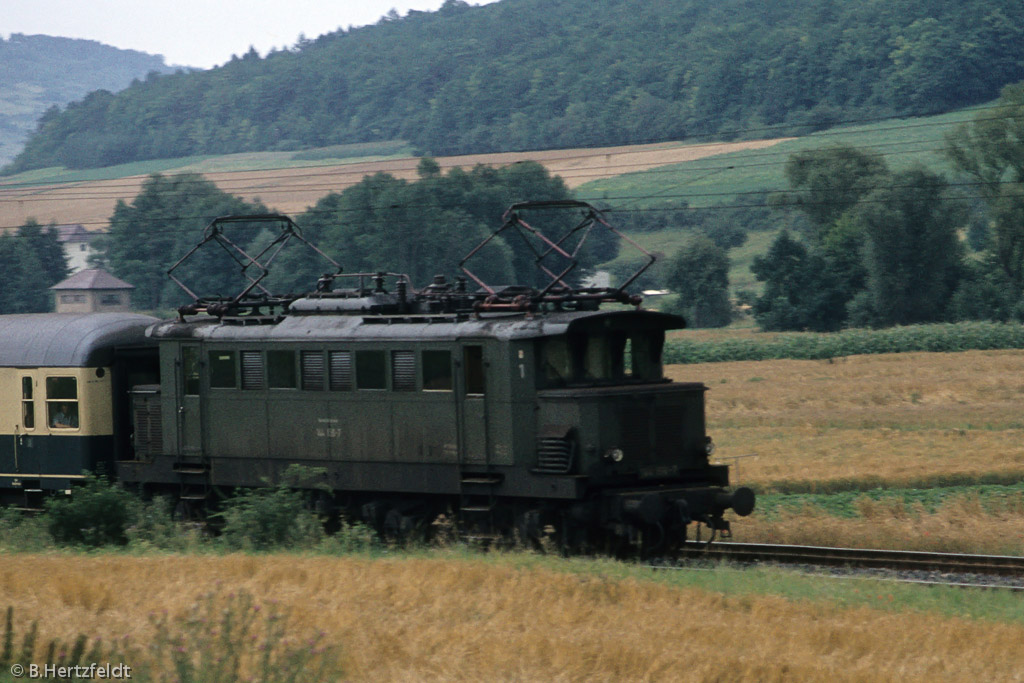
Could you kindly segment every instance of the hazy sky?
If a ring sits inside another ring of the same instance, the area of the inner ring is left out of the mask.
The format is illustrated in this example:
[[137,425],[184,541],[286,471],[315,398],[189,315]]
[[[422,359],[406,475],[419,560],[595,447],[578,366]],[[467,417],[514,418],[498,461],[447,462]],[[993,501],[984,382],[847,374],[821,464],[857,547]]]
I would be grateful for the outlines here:
[[[253,46],[264,56],[270,48],[295,45],[300,32],[310,39],[337,29],[374,23],[394,7],[403,17],[409,9],[436,10],[444,0],[1,0],[0,32],[6,40],[12,33],[39,34],[96,40],[112,46],[164,55],[166,64],[207,68],[227,62],[233,54],[241,55]],[[471,5],[486,4],[495,0],[469,0]]]

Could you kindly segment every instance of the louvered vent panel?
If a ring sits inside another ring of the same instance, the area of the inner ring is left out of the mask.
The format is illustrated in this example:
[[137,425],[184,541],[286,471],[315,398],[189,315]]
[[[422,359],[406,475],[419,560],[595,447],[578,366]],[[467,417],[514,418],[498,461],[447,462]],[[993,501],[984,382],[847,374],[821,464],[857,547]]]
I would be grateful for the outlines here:
[[353,381],[353,372],[352,355],[350,351],[331,351],[329,354],[329,374],[330,390],[335,391],[346,391],[351,390]]
[[314,391],[322,391],[325,385],[325,370],[323,352],[304,351],[301,353],[302,385],[302,389]]
[[396,391],[415,391],[416,387],[415,366],[415,353],[411,351],[392,351],[392,367],[393,389]]
[[242,380],[242,389],[249,390],[258,390],[264,388],[264,369],[262,356],[260,351],[241,351]]
[[575,447],[574,441],[563,438],[549,437],[537,439],[537,464],[534,471],[539,473],[558,474],[565,474],[571,472]]
[[146,459],[162,453],[162,422],[159,396],[135,396],[133,403],[135,456],[139,459]]

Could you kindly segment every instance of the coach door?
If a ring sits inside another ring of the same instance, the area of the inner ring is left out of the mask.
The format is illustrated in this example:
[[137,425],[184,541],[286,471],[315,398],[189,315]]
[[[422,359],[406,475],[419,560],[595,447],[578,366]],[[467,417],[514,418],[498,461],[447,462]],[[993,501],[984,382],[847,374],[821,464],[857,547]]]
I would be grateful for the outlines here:
[[42,425],[38,424],[37,417],[37,409],[43,408],[41,398],[37,394],[37,386],[34,377],[30,375],[21,375],[18,381],[21,398],[15,430],[13,448],[14,472],[18,474],[38,474],[40,471],[38,434]]
[[486,375],[485,371],[484,350],[482,345],[466,345],[462,347],[461,361],[459,365],[459,416],[461,441],[460,446],[460,460],[463,464],[486,465],[488,461]]
[[177,413],[177,424],[179,451],[181,455],[202,456],[202,432],[200,394],[200,350],[198,345],[181,345],[176,364],[178,372],[177,393],[178,404]]

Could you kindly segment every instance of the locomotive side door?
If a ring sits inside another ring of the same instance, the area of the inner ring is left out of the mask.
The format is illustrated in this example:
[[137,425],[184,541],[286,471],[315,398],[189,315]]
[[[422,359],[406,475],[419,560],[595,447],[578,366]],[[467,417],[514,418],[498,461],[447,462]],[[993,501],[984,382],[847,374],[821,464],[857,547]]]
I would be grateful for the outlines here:
[[477,344],[462,345],[458,381],[459,458],[461,464],[487,465],[489,447],[487,429],[486,364],[484,358],[484,346]]
[[201,359],[199,345],[184,344],[179,347],[179,355],[175,363],[177,371],[177,424],[179,453],[184,456],[202,456],[202,433],[200,391],[200,369]]

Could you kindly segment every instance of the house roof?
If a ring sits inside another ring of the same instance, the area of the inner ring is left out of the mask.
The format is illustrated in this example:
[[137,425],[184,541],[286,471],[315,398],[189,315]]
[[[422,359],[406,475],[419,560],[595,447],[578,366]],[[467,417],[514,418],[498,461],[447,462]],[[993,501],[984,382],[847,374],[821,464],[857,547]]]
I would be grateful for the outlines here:
[[101,290],[134,289],[135,287],[101,269],[85,269],[74,274],[63,281],[50,287],[53,290]]
[[58,242],[62,243],[67,242],[89,242],[94,235],[88,231],[80,224],[72,224],[70,225],[58,225],[56,228],[58,235]]

